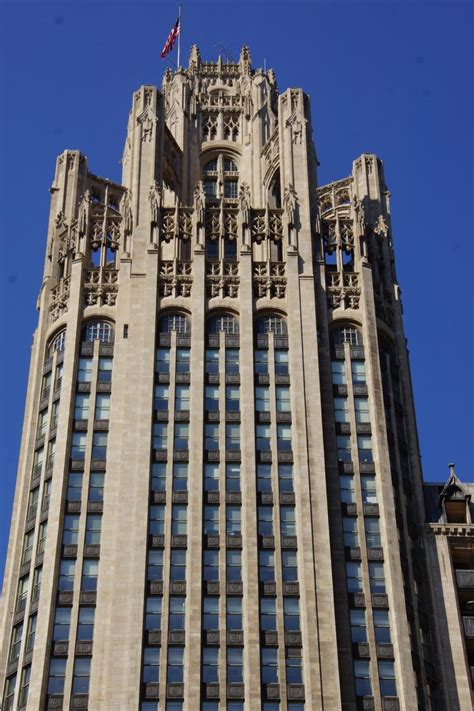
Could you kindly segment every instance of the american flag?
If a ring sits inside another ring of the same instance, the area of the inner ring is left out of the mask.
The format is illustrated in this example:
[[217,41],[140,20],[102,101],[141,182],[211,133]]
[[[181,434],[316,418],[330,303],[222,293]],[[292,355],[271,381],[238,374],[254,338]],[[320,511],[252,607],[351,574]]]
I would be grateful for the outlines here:
[[176,39],[180,32],[180,17],[178,17],[175,24],[172,28],[169,34],[161,53],[161,58],[163,59],[172,51],[174,43]]

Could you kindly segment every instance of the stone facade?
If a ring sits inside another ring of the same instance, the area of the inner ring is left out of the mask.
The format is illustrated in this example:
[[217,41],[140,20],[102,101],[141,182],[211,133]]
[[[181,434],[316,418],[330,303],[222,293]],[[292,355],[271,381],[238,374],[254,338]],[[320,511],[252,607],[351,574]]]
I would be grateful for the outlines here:
[[165,73],[162,88],[143,86],[133,96],[124,151],[121,186],[89,173],[85,156],[68,150],[58,158],[52,193],[44,276],[39,297],[39,326],[35,333],[4,589],[0,632],[4,709],[88,708],[94,711],[180,709],[271,711],[444,708],[444,681],[437,666],[423,532],[424,503],[416,427],[399,288],[395,274],[389,199],[381,159],[368,153],[355,160],[349,177],[319,188],[308,96],[299,88],[279,93],[273,71],[253,70],[248,49],[243,47],[238,64],[204,62],[194,46],[186,69]]

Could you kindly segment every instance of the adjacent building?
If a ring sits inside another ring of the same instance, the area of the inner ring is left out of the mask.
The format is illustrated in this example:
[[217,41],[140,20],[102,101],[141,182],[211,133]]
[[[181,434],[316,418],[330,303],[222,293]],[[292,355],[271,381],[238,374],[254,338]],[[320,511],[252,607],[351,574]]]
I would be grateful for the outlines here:
[[[472,690],[468,662],[458,673],[442,671],[438,649],[444,633],[436,628],[431,589],[452,583],[428,574],[425,550],[425,503],[400,295],[395,269],[388,193],[381,159],[369,153],[357,158],[348,177],[319,188],[308,95],[298,88],[279,93],[274,72],[253,68],[247,47],[237,63],[204,62],[193,46],[187,68],[165,72],[162,87],[142,86],[133,96],[123,156],[121,185],[92,174],[82,153],[68,149],[56,160],[44,271],[40,293],[2,603],[0,675],[3,680],[3,709],[89,709],[93,711],[261,711],[467,709],[466,702],[446,706],[446,690],[454,675],[467,700]],[[471,654],[453,637],[451,653]],[[439,551],[429,543],[430,566]],[[462,597],[465,576],[456,577]]]

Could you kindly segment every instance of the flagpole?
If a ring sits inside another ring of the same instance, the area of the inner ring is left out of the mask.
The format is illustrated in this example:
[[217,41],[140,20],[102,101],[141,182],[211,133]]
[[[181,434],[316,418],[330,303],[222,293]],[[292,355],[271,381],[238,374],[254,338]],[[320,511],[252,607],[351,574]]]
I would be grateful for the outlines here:
[[180,66],[181,44],[181,3],[179,3],[179,15],[178,13],[179,23],[178,43],[177,56],[177,69],[179,70]]

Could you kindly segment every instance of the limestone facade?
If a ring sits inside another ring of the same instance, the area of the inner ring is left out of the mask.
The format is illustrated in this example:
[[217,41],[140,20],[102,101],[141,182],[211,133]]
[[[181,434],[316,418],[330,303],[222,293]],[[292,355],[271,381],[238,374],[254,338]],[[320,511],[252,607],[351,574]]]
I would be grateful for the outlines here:
[[249,51],[243,47],[238,63],[204,62],[194,46],[186,69],[165,73],[162,87],[142,86],[133,96],[123,157],[123,177],[120,185],[92,174],[81,152],[66,150],[56,161],[38,327],[35,334],[2,603],[0,672],[3,680],[3,709],[37,709],[258,711],[444,709],[444,687],[432,638],[433,612],[426,568],[422,479],[400,293],[395,271],[389,200],[381,159],[369,153],[356,159],[349,177],[319,188],[308,95],[298,88],[279,93],[274,73],[252,68]]

